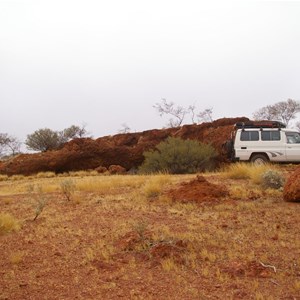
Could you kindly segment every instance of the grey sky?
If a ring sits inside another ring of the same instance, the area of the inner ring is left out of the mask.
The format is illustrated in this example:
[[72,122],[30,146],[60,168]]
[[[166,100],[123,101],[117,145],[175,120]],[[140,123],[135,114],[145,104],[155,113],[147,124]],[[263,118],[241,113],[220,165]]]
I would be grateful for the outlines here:
[[166,124],[168,118],[160,118],[152,106],[163,98],[184,106],[195,104],[200,111],[212,106],[214,118],[244,116],[251,117],[253,112],[263,106],[291,98],[300,101],[300,1],[248,1],[134,0],[46,0],[0,0],[0,97],[1,107],[0,132],[6,132],[23,140],[36,129],[47,127],[58,131],[73,124],[86,123],[94,137],[117,133],[125,122],[134,132],[161,127]]

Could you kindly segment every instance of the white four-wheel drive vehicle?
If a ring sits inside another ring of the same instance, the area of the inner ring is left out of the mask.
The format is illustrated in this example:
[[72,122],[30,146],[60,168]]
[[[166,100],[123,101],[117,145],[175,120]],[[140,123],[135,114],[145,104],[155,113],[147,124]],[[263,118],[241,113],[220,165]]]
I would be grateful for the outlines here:
[[259,122],[255,122],[237,123],[231,140],[226,142],[226,147],[230,158],[234,161],[250,161],[256,163],[264,163],[269,161],[276,162],[300,162],[300,133],[296,130],[286,129],[284,123],[273,121],[261,121]]

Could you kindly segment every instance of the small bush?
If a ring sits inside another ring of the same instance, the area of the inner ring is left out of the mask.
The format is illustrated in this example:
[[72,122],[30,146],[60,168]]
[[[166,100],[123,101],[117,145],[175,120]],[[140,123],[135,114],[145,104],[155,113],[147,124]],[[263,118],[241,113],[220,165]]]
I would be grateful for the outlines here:
[[19,223],[14,217],[7,213],[1,213],[0,216],[0,235],[3,235],[12,231],[16,231],[20,229],[20,227]]
[[69,202],[71,199],[71,198],[75,191],[76,186],[73,180],[67,180],[69,179],[65,180],[60,183],[60,187],[63,194]]
[[37,199],[35,207],[35,216],[33,220],[35,221],[42,212],[48,201],[47,199],[41,196],[38,198]]
[[269,170],[262,174],[262,186],[265,188],[279,189],[279,188],[283,187],[284,183],[284,178],[278,171],[274,170]]
[[184,140],[180,138],[170,137],[156,146],[156,150],[149,151],[144,153],[145,161],[139,169],[141,173],[150,173],[165,172],[175,174],[195,173],[200,171],[211,170],[214,165],[214,159],[217,155],[216,150],[210,145],[193,140]]

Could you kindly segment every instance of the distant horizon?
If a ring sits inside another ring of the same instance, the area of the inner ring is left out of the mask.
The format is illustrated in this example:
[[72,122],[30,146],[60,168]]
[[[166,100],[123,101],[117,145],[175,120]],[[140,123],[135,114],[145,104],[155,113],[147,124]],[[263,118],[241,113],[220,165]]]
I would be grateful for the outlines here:
[[148,3],[136,0],[104,2],[100,1],[66,0],[41,1],[33,0],[1,0],[0,5],[0,96],[2,115],[0,121],[0,132],[12,135],[24,142],[27,135],[41,128],[49,128],[56,131],[75,125],[86,124],[86,128],[96,137],[117,134],[124,124],[136,132],[162,128],[167,124],[168,118],[161,118],[153,106],[164,98],[184,107],[195,104],[198,112],[209,108],[213,108],[213,119],[244,116],[251,119],[254,112],[265,106],[289,99],[300,100],[300,17],[300,1],[238,1],[154,0]]

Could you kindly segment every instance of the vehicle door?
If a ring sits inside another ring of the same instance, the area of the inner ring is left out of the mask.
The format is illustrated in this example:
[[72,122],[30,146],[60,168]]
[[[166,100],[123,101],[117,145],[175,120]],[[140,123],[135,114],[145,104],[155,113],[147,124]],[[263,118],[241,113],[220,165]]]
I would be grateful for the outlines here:
[[262,130],[261,131],[261,140],[260,149],[262,153],[266,153],[271,161],[278,162],[285,162],[286,160],[286,154],[285,137],[282,133],[281,131],[272,129],[264,129]]
[[286,143],[286,161],[293,162],[300,162],[300,136],[299,132],[285,132]]

